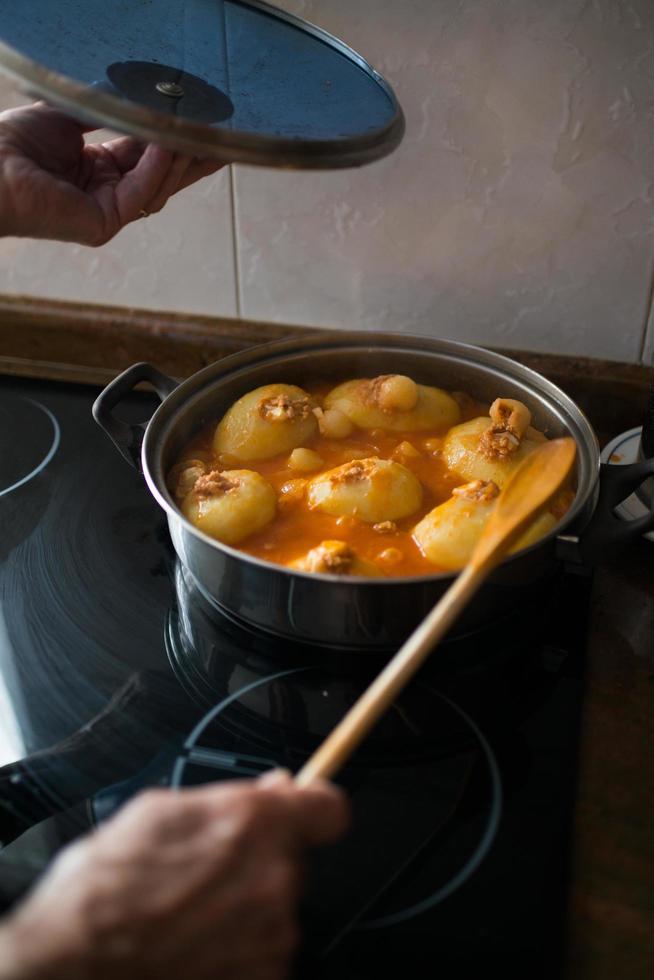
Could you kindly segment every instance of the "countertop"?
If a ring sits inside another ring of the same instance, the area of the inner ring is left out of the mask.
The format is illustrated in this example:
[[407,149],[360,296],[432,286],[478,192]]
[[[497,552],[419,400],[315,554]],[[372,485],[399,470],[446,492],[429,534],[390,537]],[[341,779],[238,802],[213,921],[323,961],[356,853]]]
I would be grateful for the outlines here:
[[[643,538],[618,554],[605,554],[595,569],[591,602],[584,701],[582,717],[568,920],[568,977],[572,980],[650,980],[654,971],[654,543]],[[654,386],[654,369],[600,361],[508,351],[510,355],[545,375],[572,397],[589,418],[603,446],[615,435],[642,424],[649,394]]]
[[[596,570],[592,594],[585,694],[582,719],[568,920],[569,934],[568,975],[575,980],[650,980],[654,966],[654,543],[642,539],[620,554],[607,554]],[[176,377],[185,377],[217,357],[261,341],[308,332],[295,327],[159,315],[0,297],[1,372],[100,383],[135,361],[146,358]],[[561,386],[586,413],[603,443],[624,430],[642,424],[648,392],[654,384],[654,369],[641,366],[512,351],[505,351]]]
[[[569,978],[595,980],[644,980],[654,973],[654,542],[641,539],[619,555],[605,555],[595,571],[591,603],[585,694],[582,719],[569,916]],[[582,406],[603,443],[618,433],[641,424],[651,378],[612,371],[591,361],[580,362],[571,374],[569,362],[558,371],[550,358],[545,372]]]
[[593,587],[585,698],[583,710],[570,906],[570,978],[638,980],[651,977],[654,966],[654,709],[654,542],[642,541],[630,547],[628,553],[598,566]]

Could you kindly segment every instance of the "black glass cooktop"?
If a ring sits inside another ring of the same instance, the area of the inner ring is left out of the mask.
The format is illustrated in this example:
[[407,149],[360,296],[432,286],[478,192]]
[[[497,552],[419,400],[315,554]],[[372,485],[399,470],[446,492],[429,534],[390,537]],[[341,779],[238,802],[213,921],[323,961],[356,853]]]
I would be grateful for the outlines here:
[[[298,769],[383,663],[383,657],[340,654],[271,639],[212,608],[174,557],[165,520],[138,473],[124,462],[91,418],[92,388],[6,379],[0,383],[0,903],[8,909],[40,875],[60,846],[106,819],[141,788],[155,784],[181,786],[258,774],[276,765]],[[377,977],[401,970],[410,977],[468,975],[497,966],[507,976],[557,977],[563,951],[567,851],[571,817],[589,578],[563,570],[533,607],[520,608],[485,631],[443,646],[392,708],[338,779],[352,796],[353,826],[346,840],[316,855],[302,912],[305,944],[297,966],[298,979]],[[155,404],[145,395],[134,395],[125,408],[132,422],[147,419]]]

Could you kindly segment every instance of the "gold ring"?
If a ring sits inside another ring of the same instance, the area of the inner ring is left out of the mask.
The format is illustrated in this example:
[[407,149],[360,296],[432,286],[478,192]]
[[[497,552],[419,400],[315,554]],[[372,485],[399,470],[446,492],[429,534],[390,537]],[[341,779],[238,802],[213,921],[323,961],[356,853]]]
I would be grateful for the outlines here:
[[140,215],[140,217],[146,218],[149,216],[149,212],[143,209],[141,209],[139,213]]

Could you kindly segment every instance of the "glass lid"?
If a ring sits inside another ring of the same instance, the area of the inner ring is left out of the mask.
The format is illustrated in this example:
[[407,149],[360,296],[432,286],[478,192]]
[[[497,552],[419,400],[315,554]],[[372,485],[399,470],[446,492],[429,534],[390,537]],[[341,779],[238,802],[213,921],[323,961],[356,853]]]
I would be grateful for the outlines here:
[[331,168],[356,166],[384,157],[400,143],[404,129],[403,113],[390,86],[361,56],[325,31],[259,0],[19,0],[0,0],[0,68],[18,80],[23,88],[83,120],[163,144],[182,152],[223,160],[290,168]]

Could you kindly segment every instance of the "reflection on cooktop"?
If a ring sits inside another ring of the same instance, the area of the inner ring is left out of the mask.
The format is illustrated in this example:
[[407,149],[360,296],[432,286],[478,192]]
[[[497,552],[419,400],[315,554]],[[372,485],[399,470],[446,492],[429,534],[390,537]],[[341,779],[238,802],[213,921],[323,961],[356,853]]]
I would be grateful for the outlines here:
[[[0,487],[17,486],[0,497],[0,839],[0,902],[8,906],[35,879],[62,845],[103,819],[146,784],[182,785],[254,774],[275,764],[297,769],[382,664],[384,657],[356,657],[270,639],[209,608],[174,558],[164,517],[138,474],[120,458],[90,417],[96,391],[78,386],[0,380],[0,406],[31,405],[44,439],[34,441],[37,475],[27,481],[14,457],[0,458]],[[470,975],[500,961],[505,976],[523,975],[527,956],[532,977],[552,977],[562,944],[566,846],[573,793],[588,578],[566,572],[536,608],[520,608],[506,621],[440,649],[340,775],[352,796],[356,823],[348,841],[317,856],[304,913],[306,945],[297,970],[300,980],[364,978],[396,972],[420,978],[438,949],[438,971]],[[154,401],[136,393],[125,407],[131,422],[147,419]]]

